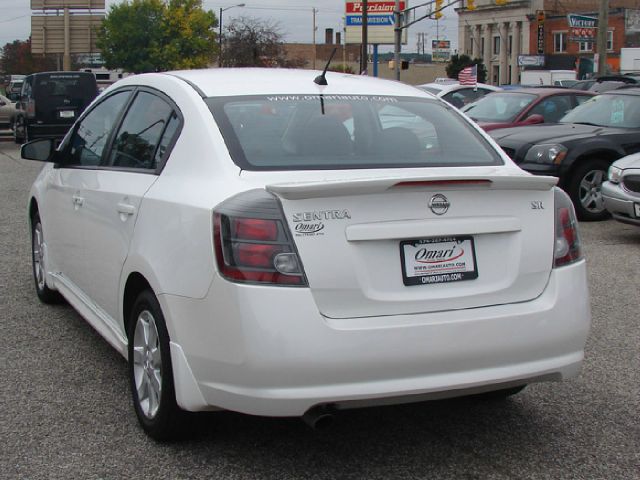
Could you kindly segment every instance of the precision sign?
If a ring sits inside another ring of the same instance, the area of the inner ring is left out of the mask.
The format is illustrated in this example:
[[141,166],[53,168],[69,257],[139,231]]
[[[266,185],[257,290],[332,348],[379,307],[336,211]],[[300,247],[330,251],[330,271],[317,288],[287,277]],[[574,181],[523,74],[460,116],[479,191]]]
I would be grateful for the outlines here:
[[594,41],[598,24],[598,20],[597,18],[574,14],[569,14],[567,17],[568,25],[570,29],[569,38],[570,41],[576,41],[581,42],[590,41]]
[[[367,35],[369,44],[395,44],[394,34],[395,22],[394,16],[395,1],[373,1],[369,0],[367,3]],[[363,2],[351,0],[347,0],[345,6],[345,23],[346,27],[345,36],[345,43],[358,44],[362,43]],[[407,45],[407,29],[402,29],[402,43]],[[404,0],[400,2],[400,11],[407,8],[407,1]]]

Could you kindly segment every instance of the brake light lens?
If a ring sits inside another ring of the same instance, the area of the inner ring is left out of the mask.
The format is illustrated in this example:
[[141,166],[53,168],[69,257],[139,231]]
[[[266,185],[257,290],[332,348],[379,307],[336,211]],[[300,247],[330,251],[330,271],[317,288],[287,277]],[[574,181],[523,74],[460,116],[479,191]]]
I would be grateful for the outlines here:
[[263,190],[254,190],[239,195],[230,199],[217,207],[214,213],[214,245],[217,263],[221,275],[227,279],[236,282],[299,286],[307,286],[307,281],[277,199],[272,195]]
[[577,220],[573,206],[570,199],[567,194],[558,188],[555,188],[555,237],[554,260],[554,267],[559,267],[573,263],[583,258]]

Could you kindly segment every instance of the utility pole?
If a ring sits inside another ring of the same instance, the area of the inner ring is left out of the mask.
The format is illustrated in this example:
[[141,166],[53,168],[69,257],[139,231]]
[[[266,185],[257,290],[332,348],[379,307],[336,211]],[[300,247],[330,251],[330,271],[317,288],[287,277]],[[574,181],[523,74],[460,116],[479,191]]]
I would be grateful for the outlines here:
[[316,33],[317,29],[316,22],[316,16],[317,10],[314,6],[314,8],[312,8],[313,26],[313,69],[316,69],[317,54],[316,43]]
[[400,81],[400,62],[401,40],[402,30],[401,25],[401,21],[400,0],[395,0],[394,15],[395,22],[394,35],[394,59],[395,79]]
[[362,0],[362,39],[361,64],[360,73],[367,76],[368,64],[368,0]]
[[598,18],[597,50],[598,54],[598,75],[606,75],[607,65],[606,61],[607,57],[608,18],[609,0],[600,0],[600,6]]

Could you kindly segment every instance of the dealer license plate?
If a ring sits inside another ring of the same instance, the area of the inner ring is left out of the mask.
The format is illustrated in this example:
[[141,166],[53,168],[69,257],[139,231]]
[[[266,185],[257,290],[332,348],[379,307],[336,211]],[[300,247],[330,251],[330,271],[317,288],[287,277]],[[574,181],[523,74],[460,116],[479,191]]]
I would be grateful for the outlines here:
[[640,204],[636,203],[634,205],[635,212],[635,216],[638,218],[640,218]]
[[457,236],[401,241],[400,246],[403,279],[404,285],[439,284],[474,279],[478,278],[474,245],[474,240],[472,236]]
[[61,118],[74,118],[75,114],[76,113],[72,110],[63,110],[59,112],[60,119]]

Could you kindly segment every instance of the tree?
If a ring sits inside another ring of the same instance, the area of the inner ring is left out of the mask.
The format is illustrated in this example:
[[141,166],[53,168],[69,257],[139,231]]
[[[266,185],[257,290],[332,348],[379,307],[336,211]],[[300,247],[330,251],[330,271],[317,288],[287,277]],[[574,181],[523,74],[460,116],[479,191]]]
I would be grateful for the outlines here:
[[41,55],[33,55],[31,52],[31,38],[25,41],[18,40],[8,43],[1,49],[0,70],[7,74],[28,74],[41,71],[45,71],[56,70],[56,61],[54,57]]
[[472,59],[467,55],[456,55],[451,56],[450,62],[446,65],[446,72],[449,78],[457,79],[460,71],[468,66],[477,65],[477,81],[480,83],[485,83],[487,78],[487,71],[483,63],[483,60],[479,58]]
[[233,21],[226,29],[226,33],[224,37],[223,56],[223,67],[250,67],[254,66],[267,67],[285,67],[289,68],[302,66],[306,61],[298,59],[291,60],[287,58],[282,36],[276,23],[262,21],[247,17],[241,17]]
[[202,0],[126,0],[121,3],[112,5],[98,33],[97,46],[101,49],[106,68],[119,68],[135,73],[206,67],[212,60],[217,50],[216,34],[217,18],[213,12],[202,10]]

